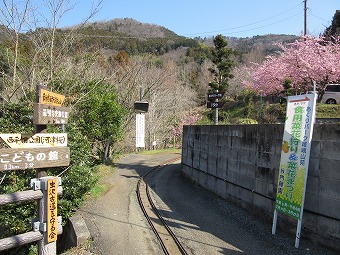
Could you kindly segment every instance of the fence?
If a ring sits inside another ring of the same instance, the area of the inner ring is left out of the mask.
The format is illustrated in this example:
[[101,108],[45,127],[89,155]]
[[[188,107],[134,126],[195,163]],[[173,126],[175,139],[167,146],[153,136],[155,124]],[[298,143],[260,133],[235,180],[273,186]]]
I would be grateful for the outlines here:
[[38,218],[32,220],[32,231],[14,236],[0,239],[0,251],[8,250],[15,247],[34,242],[38,242],[39,246],[39,254],[44,255],[51,255],[56,254],[56,236],[62,234],[61,217],[57,217],[56,211],[57,203],[57,195],[62,195],[62,186],[57,184],[60,183],[62,179],[50,176],[46,176],[38,179],[31,179],[31,186],[33,190],[22,191],[9,194],[0,195],[0,206],[13,203],[17,203],[35,200],[38,200]]

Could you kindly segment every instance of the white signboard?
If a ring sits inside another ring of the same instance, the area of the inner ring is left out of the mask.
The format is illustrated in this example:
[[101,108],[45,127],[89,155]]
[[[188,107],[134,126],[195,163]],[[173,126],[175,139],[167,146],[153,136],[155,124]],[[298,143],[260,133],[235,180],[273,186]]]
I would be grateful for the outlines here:
[[143,148],[145,147],[145,114],[143,113],[139,113],[141,114],[136,114],[136,147]]
[[14,134],[0,134],[0,138],[11,148],[26,148],[49,147],[63,147],[67,146],[67,133],[39,133],[32,135],[24,135],[16,133],[12,133]]

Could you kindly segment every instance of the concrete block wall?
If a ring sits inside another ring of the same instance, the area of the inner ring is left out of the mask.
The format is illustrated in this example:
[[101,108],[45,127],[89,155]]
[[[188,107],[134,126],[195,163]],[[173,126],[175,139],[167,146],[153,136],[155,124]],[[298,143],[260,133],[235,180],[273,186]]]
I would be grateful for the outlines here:
[[[183,134],[182,157],[182,172],[194,181],[224,198],[236,203],[259,216],[271,221],[273,216],[284,126],[282,123],[272,125],[239,125],[217,126],[185,126]],[[331,248],[340,251],[340,124],[315,124],[312,142],[310,163],[307,184],[303,221],[302,238],[306,237]],[[297,221],[279,213],[278,227],[295,233]]]

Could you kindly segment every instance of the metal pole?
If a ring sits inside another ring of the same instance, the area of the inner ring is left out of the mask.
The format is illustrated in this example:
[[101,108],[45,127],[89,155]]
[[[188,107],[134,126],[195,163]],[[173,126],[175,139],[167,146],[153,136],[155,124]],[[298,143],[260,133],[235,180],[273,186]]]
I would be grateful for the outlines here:
[[263,116],[262,112],[263,104],[262,93],[260,96],[260,117],[259,115],[260,124],[262,124],[262,114]]
[[[218,125],[218,108],[216,107],[214,111],[214,125]],[[219,100],[217,99],[215,99],[215,102],[219,102]],[[216,90],[217,93],[220,91]]]
[[[214,115],[214,125],[218,125],[218,108],[215,108],[214,112],[215,110]],[[218,102],[218,98],[217,100],[214,101],[217,102]]]
[[277,212],[275,209],[274,212],[273,222],[272,229],[272,235],[275,235],[276,231],[277,219]]
[[304,0],[304,35],[306,36],[308,34],[307,23],[307,13],[308,9],[307,4],[307,0]]
[[298,220],[296,235],[295,244],[295,248],[299,248],[299,246],[300,238],[301,234],[302,220]]

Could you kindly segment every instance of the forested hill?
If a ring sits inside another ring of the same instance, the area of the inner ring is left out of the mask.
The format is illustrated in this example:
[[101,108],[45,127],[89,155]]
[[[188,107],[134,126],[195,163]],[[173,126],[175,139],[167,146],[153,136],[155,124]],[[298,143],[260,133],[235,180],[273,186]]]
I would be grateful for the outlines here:
[[[204,37],[189,38],[178,35],[174,32],[164,27],[155,24],[143,23],[130,18],[124,18],[122,19],[115,19],[107,21],[88,23],[84,25],[78,25],[71,27],[57,29],[56,36],[60,38],[59,42],[63,41],[63,37],[67,35],[73,34],[72,38],[77,38],[74,42],[73,47],[78,48],[86,48],[88,51],[102,49],[118,52],[122,50],[126,51],[129,55],[136,55],[146,53],[151,53],[161,55],[180,48],[195,48],[203,45],[213,46],[213,37]],[[298,36],[288,35],[275,35],[272,34],[268,35],[256,36],[248,38],[226,37],[230,47],[244,54],[255,51],[265,55],[272,54],[280,48],[276,45],[280,43],[284,44],[292,42],[296,40]],[[30,31],[24,34],[21,34],[21,38],[25,41],[30,40],[38,34],[48,34],[49,28],[39,28],[34,31]],[[0,42],[4,42],[16,33],[5,26],[0,26]]]
[[130,18],[118,19],[118,18],[110,21],[96,22],[91,23],[86,25],[84,30],[88,29],[101,30],[108,31],[112,33],[116,33],[133,37],[142,38],[173,38],[180,37],[175,33],[168,29],[158,25],[146,23],[142,23],[136,20]]
[[[103,48],[117,51],[121,50],[125,50],[128,54],[133,55],[147,53],[163,54],[181,47],[196,47],[201,43],[205,44],[209,46],[213,46],[212,37],[200,38],[189,38],[177,35],[175,32],[161,26],[153,24],[143,23],[130,18],[116,19],[110,21],[90,23],[84,26],[76,26],[72,28],[66,28],[59,31],[66,32],[72,30],[82,37],[82,43],[87,46],[98,48]],[[278,43],[286,44],[292,42],[297,39],[297,36],[289,35],[270,35],[257,36],[248,38],[227,37],[228,42],[231,47],[243,53],[247,53],[256,50],[268,55],[278,50]]]
[[70,31],[74,31],[82,38],[81,43],[89,48],[101,48],[118,51],[122,50],[126,51],[129,55],[134,55],[146,53],[152,53],[160,55],[176,49],[179,47],[194,47],[198,45],[198,41],[178,35],[166,28],[156,25],[146,23],[142,23],[129,18],[125,18],[123,19],[116,19],[105,22],[96,22],[87,24],[84,26],[78,26],[59,30],[60,32],[65,33]]

